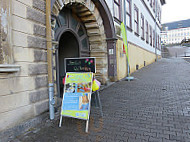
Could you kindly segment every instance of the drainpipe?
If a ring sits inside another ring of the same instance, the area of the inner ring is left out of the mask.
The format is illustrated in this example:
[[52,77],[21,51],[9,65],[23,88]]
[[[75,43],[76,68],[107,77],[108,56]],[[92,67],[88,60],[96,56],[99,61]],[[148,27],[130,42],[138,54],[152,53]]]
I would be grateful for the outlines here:
[[[156,23],[157,22],[156,19],[157,19],[157,4],[159,4],[155,1],[155,56],[156,56],[156,59],[155,60],[157,62],[158,59],[158,55],[157,55],[157,48],[159,48],[157,47],[157,36],[156,36],[156,32],[157,30],[156,30],[157,28],[156,28],[157,23]],[[159,45],[158,46],[159,46]]]
[[54,87],[53,78],[52,57],[52,49],[51,32],[51,2],[52,1],[48,0],[46,2],[46,34],[47,50],[47,54],[48,70],[48,79],[49,95],[49,107],[50,119],[53,120],[54,118],[54,106],[55,102],[53,96],[54,98]]

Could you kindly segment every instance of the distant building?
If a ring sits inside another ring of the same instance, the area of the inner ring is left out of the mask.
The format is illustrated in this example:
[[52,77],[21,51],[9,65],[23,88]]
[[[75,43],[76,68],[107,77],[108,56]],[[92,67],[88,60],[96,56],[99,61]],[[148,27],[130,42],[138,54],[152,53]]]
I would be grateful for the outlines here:
[[190,19],[186,20],[184,20],[168,23],[162,24],[162,28],[161,37],[162,44],[168,45],[171,44],[180,44],[182,41],[190,39]]

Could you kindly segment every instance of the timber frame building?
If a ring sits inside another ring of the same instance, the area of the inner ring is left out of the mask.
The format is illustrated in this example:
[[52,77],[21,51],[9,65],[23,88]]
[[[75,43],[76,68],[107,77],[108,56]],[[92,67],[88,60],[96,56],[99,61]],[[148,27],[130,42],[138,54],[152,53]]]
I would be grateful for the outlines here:
[[[49,101],[48,98],[48,82],[50,75],[54,85],[56,102],[58,106],[63,87],[62,80],[65,74],[64,70],[64,58],[85,57],[96,57],[96,77],[102,84],[106,84],[112,81],[117,81],[127,76],[127,65],[126,56],[123,49],[123,43],[120,26],[122,21],[127,28],[128,48],[130,73],[131,73],[145,66],[154,62],[161,57],[160,47],[161,11],[161,6],[165,4],[165,0],[51,0],[51,7],[46,9],[46,0],[0,0],[1,12],[0,27],[1,25],[0,48],[0,116],[0,139],[5,139],[11,135],[15,136],[43,120],[42,114],[48,110]],[[46,14],[49,9],[51,15],[50,24],[51,28],[47,28],[47,18]],[[52,43],[51,48],[47,48],[48,43]],[[50,30],[51,35],[47,35],[47,30]],[[46,40],[48,36],[53,40]],[[50,54],[48,50],[52,50]],[[51,58],[48,57],[51,54]]]

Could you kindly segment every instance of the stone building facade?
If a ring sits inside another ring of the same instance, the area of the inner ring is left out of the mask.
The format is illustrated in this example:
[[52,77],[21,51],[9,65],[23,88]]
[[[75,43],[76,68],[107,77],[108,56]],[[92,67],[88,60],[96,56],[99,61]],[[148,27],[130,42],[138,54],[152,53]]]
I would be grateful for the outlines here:
[[[17,133],[18,131],[22,131],[22,127],[15,127],[24,122],[35,117],[48,110],[48,106],[47,69],[47,64],[46,35],[45,28],[46,30],[45,21],[45,1],[41,0],[0,0],[1,6],[1,40],[0,57],[1,55],[0,63],[1,61],[0,68],[0,118],[0,137],[1,141],[6,135],[15,135],[16,130],[12,128],[17,128]],[[9,133],[11,129],[13,133]]]
[[[39,123],[45,118],[40,116],[48,111],[48,69],[46,31],[46,0],[0,0],[1,4],[1,25],[0,64],[0,117],[0,139],[10,135],[15,136],[35,124]],[[52,69],[55,88],[55,94],[57,97],[57,104],[62,92],[62,79],[65,75],[64,68],[64,58],[83,57],[96,57],[96,65],[97,69],[96,78],[102,82],[102,84],[106,84],[111,81],[116,81],[127,76],[127,67],[126,56],[123,51],[123,43],[120,31],[120,23],[125,20],[124,15],[120,15],[121,19],[118,21],[117,16],[114,11],[114,1],[94,0],[51,0],[51,24],[53,51],[53,65]],[[135,35],[130,34],[129,51],[131,64],[130,65],[130,71],[133,72],[137,70],[137,64],[140,68],[155,61],[155,56],[152,47],[140,46],[138,41],[134,36]],[[126,9],[120,7],[121,14]],[[124,7],[125,0],[121,2]],[[142,4],[142,0],[138,3]],[[132,33],[132,31],[127,31]]]

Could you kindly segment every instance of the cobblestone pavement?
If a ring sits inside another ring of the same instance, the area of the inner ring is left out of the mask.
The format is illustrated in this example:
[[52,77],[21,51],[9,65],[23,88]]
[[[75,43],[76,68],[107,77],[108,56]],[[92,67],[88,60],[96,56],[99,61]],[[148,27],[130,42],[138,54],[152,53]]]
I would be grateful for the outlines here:
[[41,128],[37,128],[18,138],[13,141],[17,142],[21,141],[26,142],[87,142],[91,141],[94,142],[147,142],[190,142],[190,68],[190,64],[182,59],[175,58],[173,59],[163,59],[140,70],[134,73],[135,80],[130,82],[124,81],[120,81],[107,88],[100,92],[104,115],[102,119],[99,114],[99,109],[92,107],[91,112],[91,116],[89,132],[88,134],[84,134],[85,126],[85,121],[68,118],[65,118],[61,128],[58,127],[58,120]]

